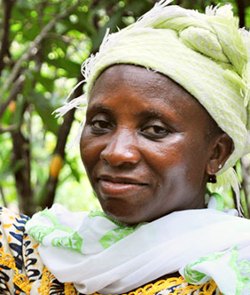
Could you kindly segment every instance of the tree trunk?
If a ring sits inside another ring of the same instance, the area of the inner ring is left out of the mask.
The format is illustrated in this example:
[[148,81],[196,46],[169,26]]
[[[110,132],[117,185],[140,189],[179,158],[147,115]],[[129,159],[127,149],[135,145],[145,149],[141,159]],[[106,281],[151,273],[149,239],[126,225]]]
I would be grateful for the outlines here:
[[237,0],[238,13],[239,19],[239,26],[241,27],[245,27],[245,0]]

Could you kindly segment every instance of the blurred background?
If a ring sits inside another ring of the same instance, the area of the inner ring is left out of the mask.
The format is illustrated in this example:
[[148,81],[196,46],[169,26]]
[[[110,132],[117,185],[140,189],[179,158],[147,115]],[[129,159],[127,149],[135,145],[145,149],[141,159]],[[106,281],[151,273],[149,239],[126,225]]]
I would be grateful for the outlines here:
[[[68,147],[78,133],[80,122],[84,119],[84,114],[81,110],[69,112],[64,118],[56,119],[52,112],[64,103],[67,96],[75,85],[83,79],[80,72],[81,64],[91,53],[95,53],[98,48],[107,28],[112,32],[134,22],[138,17],[152,7],[156,1],[150,0],[63,0],[0,0],[0,204],[31,216],[36,211],[52,205],[55,201],[63,204],[72,210],[91,210],[99,207],[94,196],[81,163],[78,145]],[[181,0],[172,2],[185,7],[203,11],[207,5],[216,5],[220,3],[231,3],[242,27],[250,28],[250,0],[226,1],[198,1]],[[250,168],[249,159],[245,158],[242,162],[237,164],[235,168],[242,183],[241,193],[243,207],[247,216],[250,202],[249,185],[249,174]],[[233,193],[229,194],[228,207],[232,206],[234,201]],[[83,94],[80,86],[72,96],[75,97]]]

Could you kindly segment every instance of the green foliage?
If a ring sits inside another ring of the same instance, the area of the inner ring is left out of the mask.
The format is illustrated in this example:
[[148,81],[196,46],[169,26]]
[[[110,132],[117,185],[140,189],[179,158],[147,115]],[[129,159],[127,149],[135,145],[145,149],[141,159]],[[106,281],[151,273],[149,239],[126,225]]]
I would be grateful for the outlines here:
[[[78,149],[73,148],[65,151],[64,140],[72,141],[78,131],[77,124],[67,123],[73,126],[69,135],[62,127],[65,121],[55,118],[52,114],[53,110],[62,105],[73,86],[82,79],[80,72],[81,64],[92,52],[96,52],[108,27],[112,32],[133,22],[142,14],[153,6],[155,0],[67,0],[63,1],[55,0],[1,0],[0,5],[0,144],[0,199],[7,205],[13,202],[18,202],[20,210],[30,215],[35,211],[55,201],[66,203],[71,209],[91,209],[98,205],[93,196],[81,163]],[[175,2],[185,7],[203,10],[206,5],[231,2],[237,11],[237,1],[192,1],[184,0]],[[50,174],[51,161],[54,154],[59,154],[64,164],[62,171],[54,180]],[[246,24],[250,24],[250,10],[246,7]],[[76,115],[76,121],[81,121],[84,115],[79,111]]]
[[[0,196],[3,202],[7,205],[14,201],[19,204],[20,209],[29,215],[53,201],[64,202],[72,209],[90,209],[97,206],[80,161],[79,151],[75,148],[65,151],[65,147],[62,143],[66,136],[68,142],[72,141],[78,131],[78,126],[73,127],[70,134],[60,130],[64,120],[55,118],[52,113],[56,108],[62,105],[66,97],[77,82],[81,80],[80,71],[81,64],[92,52],[96,51],[108,27],[113,31],[122,27],[132,21],[152,6],[154,1],[147,0],[137,1],[109,1],[73,0],[59,1],[30,0],[8,1],[1,1],[0,17],[1,29],[0,34],[1,50],[5,50],[2,57],[0,68],[1,73],[0,80],[1,97],[0,102],[0,110],[9,104],[0,118],[0,141],[1,145],[0,154]],[[63,169],[55,180],[50,175],[50,166],[54,154],[59,154],[64,164]],[[48,194],[51,185],[56,189],[56,193]],[[79,112],[77,116],[80,122],[84,115]],[[18,172],[26,176],[22,178]],[[10,17],[6,19],[8,12]],[[30,196],[26,195],[28,191]]]

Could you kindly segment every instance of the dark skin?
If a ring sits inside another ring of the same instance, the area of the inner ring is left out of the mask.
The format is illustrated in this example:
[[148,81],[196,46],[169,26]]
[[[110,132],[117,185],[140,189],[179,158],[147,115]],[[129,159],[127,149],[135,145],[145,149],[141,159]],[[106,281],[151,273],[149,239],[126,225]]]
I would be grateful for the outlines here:
[[[129,65],[116,65],[104,71],[97,80],[91,92],[85,127],[82,134],[80,147],[82,159],[92,186],[104,211],[113,218],[123,223],[130,225],[142,222],[148,222],[177,210],[205,208],[204,197],[208,176],[216,173],[220,164],[223,165],[233,149],[232,140],[221,130],[203,107],[185,90],[166,76],[140,67]],[[170,277],[179,276],[178,272],[161,277],[161,279]]]
[[151,221],[177,210],[205,208],[204,197],[208,176],[217,172],[219,165],[223,165],[232,150],[232,140],[220,130],[205,109],[185,90],[166,76],[143,68],[131,65],[115,65],[104,71],[97,80],[91,92],[86,122],[81,139],[81,156],[90,181],[103,209],[108,215],[125,224],[133,224]]

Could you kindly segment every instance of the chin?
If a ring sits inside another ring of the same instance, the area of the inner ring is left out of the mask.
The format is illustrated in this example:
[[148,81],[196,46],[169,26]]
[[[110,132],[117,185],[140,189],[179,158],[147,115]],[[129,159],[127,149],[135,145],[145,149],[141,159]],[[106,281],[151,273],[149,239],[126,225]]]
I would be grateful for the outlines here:
[[143,222],[137,217],[133,216],[132,212],[130,211],[127,212],[127,213],[123,210],[118,210],[120,211],[115,210],[112,208],[102,207],[103,211],[113,220],[118,223],[122,223],[122,224],[131,226]]

